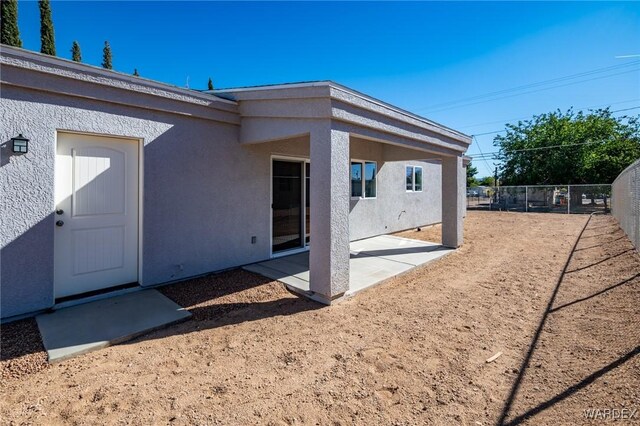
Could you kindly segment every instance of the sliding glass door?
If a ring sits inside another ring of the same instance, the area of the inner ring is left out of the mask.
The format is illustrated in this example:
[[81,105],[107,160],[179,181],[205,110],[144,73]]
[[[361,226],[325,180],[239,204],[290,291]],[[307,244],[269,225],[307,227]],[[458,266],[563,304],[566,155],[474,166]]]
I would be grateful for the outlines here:
[[272,173],[272,252],[275,253],[304,247],[303,232],[304,205],[303,198],[305,184],[304,173],[305,161],[273,160]]
[[305,245],[309,245],[310,241],[310,163],[306,161],[305,166],[305,191],[304,195],[305,199]]

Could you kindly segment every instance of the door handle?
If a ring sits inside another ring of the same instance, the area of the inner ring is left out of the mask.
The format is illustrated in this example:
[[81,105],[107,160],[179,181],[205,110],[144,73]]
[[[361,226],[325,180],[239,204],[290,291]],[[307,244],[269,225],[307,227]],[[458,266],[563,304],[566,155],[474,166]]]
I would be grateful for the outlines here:
[[64,223],[62,220],[58,220],[57,222],[56,220],[56,226],[61,227],[65,224]]

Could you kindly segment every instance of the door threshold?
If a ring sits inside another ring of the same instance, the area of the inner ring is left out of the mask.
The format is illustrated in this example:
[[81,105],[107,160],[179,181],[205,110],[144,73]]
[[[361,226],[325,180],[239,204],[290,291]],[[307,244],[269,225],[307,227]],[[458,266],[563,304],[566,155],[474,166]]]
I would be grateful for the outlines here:
[[137,283],[131,283],[104,290],[100,290],[62,298],[56,299],[54,306],[50,309],[56,310],[100,300],[118,296],[139,291],[145,289]]
[[309,246],[307,246],[303,248],[302,247],[298,248],[281,251],[274,253],[272,253],[271,258],[273,259],[301,253],[310,251],[309,250]]

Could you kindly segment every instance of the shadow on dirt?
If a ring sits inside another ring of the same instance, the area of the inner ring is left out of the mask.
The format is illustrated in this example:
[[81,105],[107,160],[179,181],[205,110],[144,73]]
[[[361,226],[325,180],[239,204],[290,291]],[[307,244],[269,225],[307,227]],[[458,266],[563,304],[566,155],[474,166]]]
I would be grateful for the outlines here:
[[[598,378],[619,367],[640,354],[640,346],[636,346],[628,352],[552,397],[528,409],[520,414],[512,413],[514,403],[525,376],[530,366],[532,356],[537,347],[549,315],[562,309],[604,294],[616,288],[629,283],[640,277],[640,272],[617,283],[585,297],[579,298],[554,308],[556,298],[565,278],[566,274],[579,271],[593,267],[620,256],[634,250],[630,249],[583,267],[568,270],[576,252],[579,251],[577,247],[581,240],[612,234],[601,234],[590,236],[583,236],[593,218],[593,214],[588,219],[575,242],[573,247],[559,276],[546,308],[530,344],[524,359],[519,369],[518,374],[506,399],[499,419],[496,424],[500,426],[507,426],[518,425],[536,415],[562,401],[594,382]],[[584,250],[601,246],[601,244],[579,249]],[[607,226],[592,227],[589,231]]]
[[190,280],[158,288],[160,292],[193,314],[190,320],[134,339],[132,342],[162,338],[172,335],[185,334],[202,330],[264,319],[269,317],[286,316],[321,308],[325,306],[305,298],[299,297],[287,291],[283,285],[268,278],[238,269]]

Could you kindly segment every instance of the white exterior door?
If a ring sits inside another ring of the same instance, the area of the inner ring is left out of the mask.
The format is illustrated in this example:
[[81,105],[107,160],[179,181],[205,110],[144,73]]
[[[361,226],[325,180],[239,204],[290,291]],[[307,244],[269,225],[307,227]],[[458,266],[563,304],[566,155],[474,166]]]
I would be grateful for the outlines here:
[[139,170],[137,141],[116,138],[64,133],[59,133],[57,141],[55,195],[56,200],[54,248],[54,285],[56,298],[98,290],[138,281],[138,188]]

